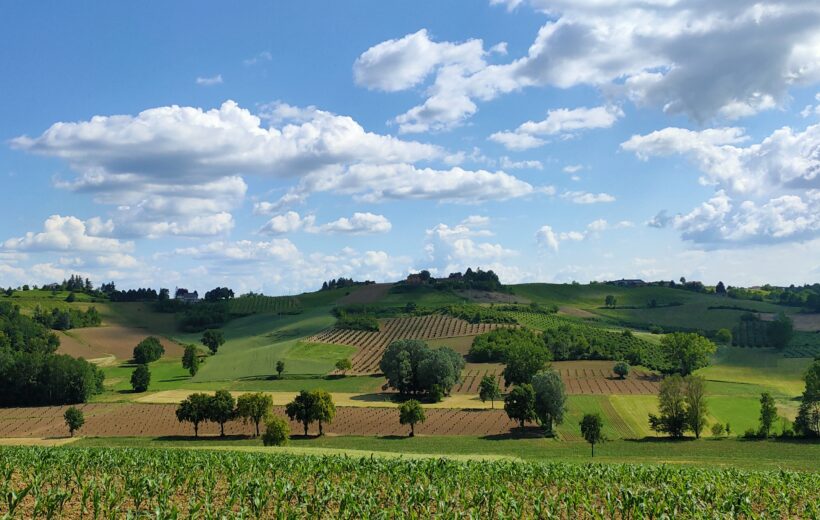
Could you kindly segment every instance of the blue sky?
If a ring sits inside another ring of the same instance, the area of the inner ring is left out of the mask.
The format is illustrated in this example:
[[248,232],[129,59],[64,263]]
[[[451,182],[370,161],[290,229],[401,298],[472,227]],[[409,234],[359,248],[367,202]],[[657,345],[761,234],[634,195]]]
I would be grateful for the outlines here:
[[331,277],[395,280],[424,267],[442,275],[471,266],[497,270],[504,282],[689,278],[737,285],[814,282],[820,273],[820,13],[816,2],[705,2],[701,0],[485,0],[465,2],[243,2],[239,5],[198,2],[113,3],[7,2],[0,6],[0,170],[4,205],[0,234],[0,286],[49,282],[78,273],[121,285],[208,288],[218,285],[277,294],[313,289]]

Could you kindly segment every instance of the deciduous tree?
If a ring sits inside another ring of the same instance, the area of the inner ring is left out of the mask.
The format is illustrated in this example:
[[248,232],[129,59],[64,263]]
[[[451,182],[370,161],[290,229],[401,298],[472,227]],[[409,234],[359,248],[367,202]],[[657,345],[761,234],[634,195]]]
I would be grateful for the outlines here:
[[139,364],[132,373],[130,381],[132,388],[135,392],[146,392],[150,384],[151,376],[148,366],[144,364]]
[[545,368],[550,360],[550,354],[548,350],[535,345],[520,345],[509,349],[505,358],[505,367],[503,373],[505,381],[505,386],[527,384],[531,383],[533,376],[537,373]]
[[288,422],[277,415],[274,415],[269,418],[266,424],[266,429],[262,438],[264,446],[280,446],[285,445],[288,443],[290,435],[290,426]]
[[496,377],[489,375],[485,375],[482,379],[479,386],[479,396],[482,402],[486,402],[486,400],[491,400],[491,406],[494,410],[494,401],[500,398],[501,394]]
[[198,356],[198,348],[194,345],[186,345],[182,359],[182,366],[188,370],[191,376],[194,376],[198,372],[200,364],[200,360]]
[[686,415],[688,429],[695,433],[696,438],[699,438],[702,431],[706,424],[706,417],[708,413],[705,394],[705,380],[701,377],[691,375],[685,378]]
[[535,393],[535,412],[538,419],[542,426],[546,428],[547,432],[551,433],[553,429],[553,424],[562,424],[566,407],[566,397],[564,385],[558,373],[553,370],[538,372],[532,379],[532,387]]
[[334,367],[345,375],[348,370],[352,369],[352,364],[349,358],[345,358],[337,361]]
[[580,423],[580,427],[582,435],[587,442],[590,443],[592,452],[592,457],[594,457],[594,446],[604,440],[603,431],[603,423],[600,414],[595,413],[593,414],[585,414]]
[[523,429],[526,421],[532,421],[536,419],[535,404],[535,393],[532,385],[527,383],[513,387],[512,391],[506,396],[505,401],[504,408],[509,418],[519,422],[521,428]]
[[257,438],[260,434],[259,424],[269,417],[272,413],[272,407],[273,403],[270,395],[259,392],[260,393],[243,394],[237,400],[237,404],[236,408],[237,416],[242,418],[244,422],[254,422]]
[[768,392],[762,392],[760,399],[759,432],[761,436],[768,439],[772,427],[777,417],[777,408],[773,396]]
[[334,418],[336,413],[336,409],[331,396],[327,391],[321,390],[314,390],[312,393],[314,401],[314,418],[318,423],[319,431],[319,435],[323,436],[323,423],[330,423]]
[[220,346],[225,343],[225,340],[222,332],[218,330],[212,329],[207,329],[203,334],[200,342],[210,350],[212,354],[216,354]]
[[412,399],[407,401],[406,401],[399,406],[400,420],[400,424],[405,425],[409,424],[411,426],[410,437],[414,437],[414,428],[416,423],[423,422],[427,419],[424,410],[419,401]]
[[282,377],[282,373],[284,372],[285,368],[285,362],[279,359],[276,363],[276,370],[278,378],[281,379]]
[[304,428],[304,435],[307,436],[309,425],[316,420],[316,395],[305,390],[302,390],[291,402],[287,404],[285,410],[286,414],[290,419],[302,423]]
[[687,333],[675,332],[664,336],[661,340],[661,348],[667,360],[671,372],[686,376],[698,369],[708,365],[710,355],[714,353],[716,346],[706,338],[696,333]]
[[195,393],[190,395],[178,405],[176,412],[177,417],[179,422],[189,422],[193,425],[195,433],[195,437],[198,437],[198,429],[200,423],[209,419],[209,412],[211,396],[203,393]]
[[804,378],[805,382],[805,388],[801,398],[801,403],[795,425],[795,430],[807,437],[816,437],[820,436],[820,357],[815,359],[813,363],[809,368]]
[[208,419],[220,425],[220,436],[225,437],[224,428],[225,423],[236,417],[235,400],[229,391],[224,390],[217,390],[214,396],[210,399]]
[[623,380],[628,375],[630,370],[630,365],[624,361],[620,361],[615,364],[613,368],[613,372],[617,375]]
[[79,429],[83,426],[85,421],[83,412],[77,408],[72,406],[67,409],[64,414],[64,419],[67,426],[69,430],[70,436],[73,437],[75,431]]
[[682,437],[687,428],[687,422],[685,390],[685,383],[681,375],[675,374],[665,378],[661,383],[658,396],[659,404],[659,415],[649,414],[650,429],[660,433],[666,433],[677,438]]

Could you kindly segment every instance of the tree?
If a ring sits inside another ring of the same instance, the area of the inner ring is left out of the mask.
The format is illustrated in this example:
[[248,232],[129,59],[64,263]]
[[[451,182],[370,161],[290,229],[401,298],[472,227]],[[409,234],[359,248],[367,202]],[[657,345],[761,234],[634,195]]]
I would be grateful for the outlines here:
[[68,427],[71,438],[74,436],[74,432],[79,429],[83,426],[85,421],[83,412],[77,408],[72,406],[67,409],[64,414],[64,419],[67,427]]
[[337,361],[334,367],[345,375],[348,370],[352,369],[352,364],[349,358],[345,358]]
[[491,375],[485,375],[482,379],[479,386],[479,396],[482,402],[486,402],[486,400],[491,400],[491,406],[494,410],[494,401],[502,396],[497,381],[495,377]]
[[721,423],[716,423],[712,425],[711,430],[712,436],[718,438],[723,436],[725,431],[725,426]]
[[148,366],[144,364],[139,364],[132,373],[130,381],[134,392],[145,392],[149,387],[151,376]]
[[726,287],[722,281],[719,281],[715,288],[715,293],[716,295],[725,296],[727,293]]
[[695,433],[696,438],[700,438],[701,433],[706,424],[707,408],[705,393],[705,380],[701,377],[689,375],[685,380],[686,414],[688,428]]
[[503,373],[505,381],[505,386],[527,384],[531,382],[534,375],[546,367],[550,359],[550,354],[548,350],[535,345],[529,345],[523,344],[512,347],[507,351],[505,362],[505,367]]
[[562,424],[566,406],[566,397],[564,385],[558,373],[553,370],[538,372],[532,379],[532,387],[535,393],[535,413],[541,424],[547,431],[551,433],[553,428],[553,424]]
[[282,418],[276,415],[274,415],[267,420],[265,433],[262,438],[264,446],[280,446],[285,445],[288,443],[290,435],[290,424]]
[[323,436],[323,423],[330,423],[334,419],[336,412],[335,404],[333,403],[331,395],[327,391],[321,390],[315,390],[312,392],[314,400],[314,419],[318,422],[319,432],[319,436]]
[[69,294],[65,299],[66,302],[71,303],[75,302],[76,300],[76,295],[73,291],[69,293]]
[[388,385],[398,390],[402,395],[426,393],[430,396],[438,397],[449,392],[459,377],[464,365],[463,357],[448,347],[432,349],[424,342],[419,340],[398,340],[390,344],[383,355],[380,367],[388,381]]
[[777,408],[774,399],[769,392],[762,392],[760,399],[760,405],[761,407],[759,419],[759,432],[764,438],[768,438],[773,424],[777,418]]
[[195,437],[198,437],[198,429],[201,422],[209,419],[209,416],[211,396],[203,393],[195,393],[189,395],[186,399],[181,402],[176,410],[176,415],[179,422],[188,422],[192,423],[195,433]]
[[623,361],[619,361],[614,365],[613,370],[614,373],[619,376],[620,379],[625,379],[628,374],[630,370],[630,366],[627,362]]
[[194,345],[186,345],[182,359],[182,367],[188,369],[191,376],[195,376],[199,369],[200,361],[198,354],[198,348]]
[[220,346],[225,343],[225,340],[222,332],[218,330],[210,329],[205,330],[201,339],[201,343],[207,347],[208,347],[212,354],[216,354]]
[[257,438],[260,434],[259,424],[267,419],[272,413],[272,406],[273,404],[271,396],[261,393],[254,393],[241,395],[237,400],[236,405],[236,416],[242,418],[245,423],[250,422],[254,422]]
[[716,348],[714,344],[706,338],[696,333],[687,333],[675,332],[664,336],[661,340],[661,349],[669,365],[670,372],[686,376],[698,369],[707,366],[709,362],[709,356],[715,352]]
[[148,364],[161,358],[165,351],[159,339],[153,336],[149,336],[142,340],[133,350],[133,358],[135,363],[140,364]]
[[784,313],[780,312],[773,321],[769,322],[767,329],[767,333],[769,344],[775,348],[782,349],[786,347],[790,342],[794,332],[793,325],[793,320]]
[[409,424],[411,426],[411,430],[408,437],[414,437],[414,428],[416,423],[423,422],[427,419],[424,410],[419,401],[412,399],[407,401],[406,401],[399,406],[400,420],[400,424],[405,425]]
[[592,456],[594,459],[594,446],[604,440],[603,431],[603,423],[600,414],[596,413],[592,414],[585,414],[580,423],[580,427],[582,435],[587,442],[591,444]]
[[208,419],[220,425],[220,436],[225,437],[224,426],[226,422],[236,417],[235,404],[235,400],[229,391],[223,389],[216,391],[215,395],[211,397],[208,409]]
[[309,425],[316,420],[316,395],[305,390],[302,390],[291,402],[286,405],[285,411],[287,416],[291,419],[302,423],[304,428],[304,435],[307,436]]
[[807,437],[816,437],[820,436],[820,357],[817,357],[809,368],[804,378],[805,384],[805,388],[801,398],[801,403],[795,423],[795,430]]
[[726,328],[721,328],[716,332],[715,337],[716,341],[724,345],[729,345],[732,341],[732,334],[730,330]]
[[687,427],[687,415],[685,393],[685,384],[683,378],[679,375],[675,374],[665,378],[661,383],[658,396],[660,415],[649,414],[650,429],[660,433],[667,433],[672,436],[678,438],[682,437]]
[[450,348],[446,347],[427,350],[418,365],[416,379],[419,386],[418,390],[427,393],[436,401],[440,401],[442,397],[450,392],[453,386],[459,379],[461,372],[465,365],[463,357]]
[[617,298],[613,295],[610,294],[605,296],[605,306],[609,308],[615,307],[617,303]]
[[532,421],[536,419],[535,406],[535,392],[531,384],[523,384],[514,387],[505,399],[504,409],[510,419],[518,421],[522,430],[526,421]]
[[234,292],[230,289],[226,287],[218,287],[206,292],[204,297],[206,301],[210,302],[214,302],[222,300],[226,300],[234,298]]
[[285,362],[279,359],[276,363],[276,367],[275,367],[277,374],[278,378],[281,379],[282,377],[282,373],[284,372],[285,368]]

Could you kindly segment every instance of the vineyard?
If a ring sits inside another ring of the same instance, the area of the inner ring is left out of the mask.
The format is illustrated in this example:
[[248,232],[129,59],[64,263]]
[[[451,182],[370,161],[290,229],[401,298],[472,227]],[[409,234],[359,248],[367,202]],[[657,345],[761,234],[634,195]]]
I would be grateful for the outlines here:
[[431,315],[385,319],[381,321],[381,328],[378,332],[372,331],[350,330],[333,328],[325,330],[308,338],[309,342],[351,345],[360,349],[351,359],[353,367],[348,373],[361,375],[379,373],[378,366],[384,351],[391,342],[401,339],[420,339],[424,340],[475,335],[487,332],[500,325],[489,323],[471,323],[439,314],[429,314]]
[[279,297],[274,297],[254,294],[256,295],[247,295],[228,300],[228,309],[231,314],[244,315],[268,313],[279,314],[299,314],[302,310],[301,304],[297,298],[285,296]]
[[402,459],[174,450],[41,448],[0,448],[0,515],[22,518],[63,516],[73,518],[191,517],[292,518],[461,518],[644,518],[723,517],[816,518],[820,513],[820,475],[813,473],[682,468],[664,466],[586,465],[500,461],[459,461],[440,459]]

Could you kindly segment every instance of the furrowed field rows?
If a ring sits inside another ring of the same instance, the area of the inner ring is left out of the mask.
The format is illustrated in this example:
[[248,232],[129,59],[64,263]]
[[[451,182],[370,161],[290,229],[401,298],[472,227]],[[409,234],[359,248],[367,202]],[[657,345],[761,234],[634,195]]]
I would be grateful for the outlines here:
[[424,316],[395,318],[380,320],[380,328],[379,332],[330,328],[307,339],[312,342],[351,345],[360,349],[352,358],[353,369],[347,373],[362,375],[379,373],[378,366],[384,351],[391,342],[401,339],[420,339],[424,340],[463,336],[470,336],[488,332],[502,325],[487,323],[473,324],[463,320],[438,314]]
[[813,473],[747,471],[658,466],[545,464],[502,461],[415,460],[180,450],[44,448],[0,448],[0,493],[10,499],[0,502],[0,514],[10,517],[129,518],[544,518],[817,518],[820,513],[820,475]]
[[[77,406],[85,413],[86,421],[80,433],[85,436],[117,437],[122,436],[193,436],[193,429],[190,424],[178,422],[175,413],[176,405],[119,404],[89,404]],[[501,410],[426,409],[427,421],[416,426],[416,433],[424,435],[495,435],[507,433],[517,425]],[[409,428],[400,424],[397,408],[372,408],[338,407],[336,417],[332,423],[324,426],[325,433],[341,435],[407,435]],[[67,407],[52,407],[0,409],[0,437],[58,437],[66,435],[63,413]],[[225,429],[227,435],[251,435],[254,431],[253,425],[236,420],[227,423]],[[200,427],[200,435],[217,435],[220,427],[214,423],[202,423]],[[303,433],[302,424],[291,421],[291,431],[295,434]],[[284,417],[284,407],[274,407],[275,413]],[[318,434],[318,426],[314,423],[309,430],[310,434]]]
[[[659,388],[660,380],[658,376],[642,370],[633,368],[628,376],[623,381],[612,373],[613,361],[565,361],[552,363],[552,368],[558,372],[562,379],[569,395],[636,395],[643,394],[652,395],[657,394]],[[463,393],[474,394],[478,393],[481,380],[485,375],[490,375],[496,378],[500,386],[504,383],[502,374],[504,366],[500,364],[492,364],[470,363],[463,369],[461,381],[452,389],[456,393]]]
[[228,304],[230,313],[239,314],[268,313],[285,314],[299,313],[302,309],[301,304],[297,298],[293,297],[275,297],[259,295],[255,295],[229,299]]

